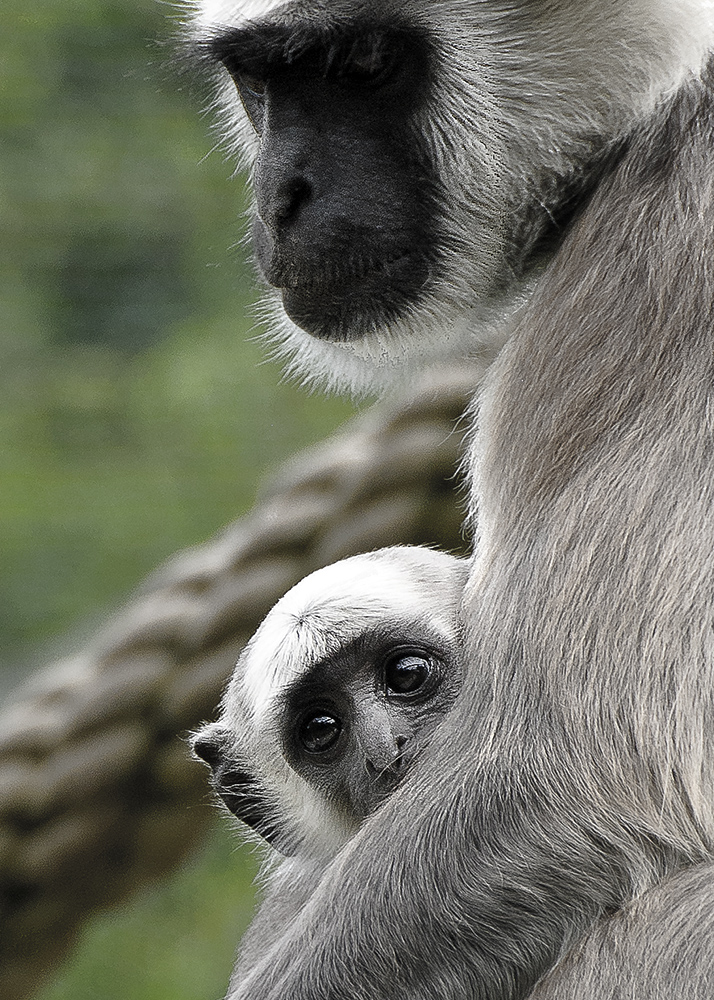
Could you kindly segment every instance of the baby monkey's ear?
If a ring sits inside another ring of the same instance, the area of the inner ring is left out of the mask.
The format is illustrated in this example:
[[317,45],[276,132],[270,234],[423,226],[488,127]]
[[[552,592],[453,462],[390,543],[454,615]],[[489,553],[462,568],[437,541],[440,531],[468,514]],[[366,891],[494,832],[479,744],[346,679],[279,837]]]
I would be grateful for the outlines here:
[[214,723],[203,727],[191,736],[190,744],[194,754],[211,768],[211,783],[215,792],[232,814],[251,828],[270,844],[280,850],[283,845],[277,842],[281,839],[275,806],[267,789],[252,772],[249,761],[244,759],[233,744],[229,733],[218,724]]

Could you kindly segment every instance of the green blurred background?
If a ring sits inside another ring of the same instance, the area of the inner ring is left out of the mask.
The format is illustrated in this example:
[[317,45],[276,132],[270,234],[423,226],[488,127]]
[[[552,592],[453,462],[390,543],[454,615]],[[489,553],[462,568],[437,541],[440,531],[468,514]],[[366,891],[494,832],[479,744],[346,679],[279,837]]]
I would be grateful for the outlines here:
[[[165,65],[168,51],[159,44],[175,31],[175,7],[150,0],[36,0],[30,5],[4,0],[0,14],[0,695],[6,694],[25,673],[78,644],[145,574],[178,548],[200,542],[250,506],[260,476],[289,452],[324,435],[352,412],[346,402],[314,397],[281,382],[278,368],[262,360],[251,304],[255,297],[251,270],[237,244],[243,234],[244,184],[215,149],[200,102]],[[159,886],[126,910],[104,916],[90,926],[77,953],[41,1000],[212,1000],[223,995],[239,929],[249,917],[253,859],[219,826],[200,858],[170,884]]]

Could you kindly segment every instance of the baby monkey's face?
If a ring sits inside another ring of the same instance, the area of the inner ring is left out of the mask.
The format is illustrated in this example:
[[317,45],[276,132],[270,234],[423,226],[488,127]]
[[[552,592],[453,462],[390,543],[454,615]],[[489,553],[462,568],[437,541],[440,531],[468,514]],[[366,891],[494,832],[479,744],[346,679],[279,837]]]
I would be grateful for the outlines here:
[[280,741],[286,761],[306,783],[358,825],[400,782],[457,696],[461,680],[454,649],[422,622],[387,622],[361,634],[323,661],[313,666],[282,693],[279,721]]
[[466,573],[466,561],[426,549],[399,547],[348,559],[312,574],[295,587],[274,607],[244,651],[226,695],[219,722],[202,728],[194,737],[194,752],[212,767],[214,788],[230,811],[283,853],[334,853],[402,780],[457,697],[461,686],[459,604]]

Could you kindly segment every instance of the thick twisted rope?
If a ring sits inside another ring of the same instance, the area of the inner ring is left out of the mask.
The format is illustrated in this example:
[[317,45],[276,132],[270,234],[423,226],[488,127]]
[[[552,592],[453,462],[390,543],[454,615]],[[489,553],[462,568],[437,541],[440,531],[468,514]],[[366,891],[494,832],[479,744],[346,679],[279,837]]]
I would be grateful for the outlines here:
[[82,923],[92,911],[123,899],[143,884],[175,868],[204,832],[212,811],[195,807],[207,797],[204,770],[190,759],[181,734],[212,714],[242,646],[274,602],[307,572],[347,555],[394,543],[432,543],[451,550],[464,548],[455,475],[463,433],[455,428],[480,373],[465,369],[435,376],[413,397],[377,407],[336,436],[288,461],[251,512],[206,545],[178,554],[148,580],[142,590],[84,651],[35,675],[0,717],[0,996],[5,1000],[20,1000],[31,995],[66,953]]

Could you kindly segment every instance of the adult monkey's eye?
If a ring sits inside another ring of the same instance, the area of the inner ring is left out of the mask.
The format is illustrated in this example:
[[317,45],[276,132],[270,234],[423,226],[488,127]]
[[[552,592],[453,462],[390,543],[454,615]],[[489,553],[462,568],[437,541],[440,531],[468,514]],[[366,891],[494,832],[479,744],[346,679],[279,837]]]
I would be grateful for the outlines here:
[[434,662],[428,655],[414,651],[409,651],[397,654],[390,658],[385,665],[385,685],[387,693],[402,694],[410,694],[420,690],[431,677],[434,669]]
[[339,719],[326,712],[317,712],[305,717],[300,724],[298,732],[298,737],[303,748],[310,753],[322,753],[333,747],[337,741],[342,730],[342,725]]
[[266,90],[266,82],[259,78],[240,71],[236,74],[236,83],[242,94],[244,93],[251,98],[262,100],[264,98]]
[[266,81],[258,77],[253,76],[240,71],[234,71],[232,75],[244,108],[253,127],[258,134],[262,134],[265,108],[266,88]]
[[392,68],[392,63],[380,62],[376,63],[367,59],[363,60],[351,60],[344,68],[341,74],[341,79],[346,82],[355,86],[376,87],[384,83],[389,79]]

